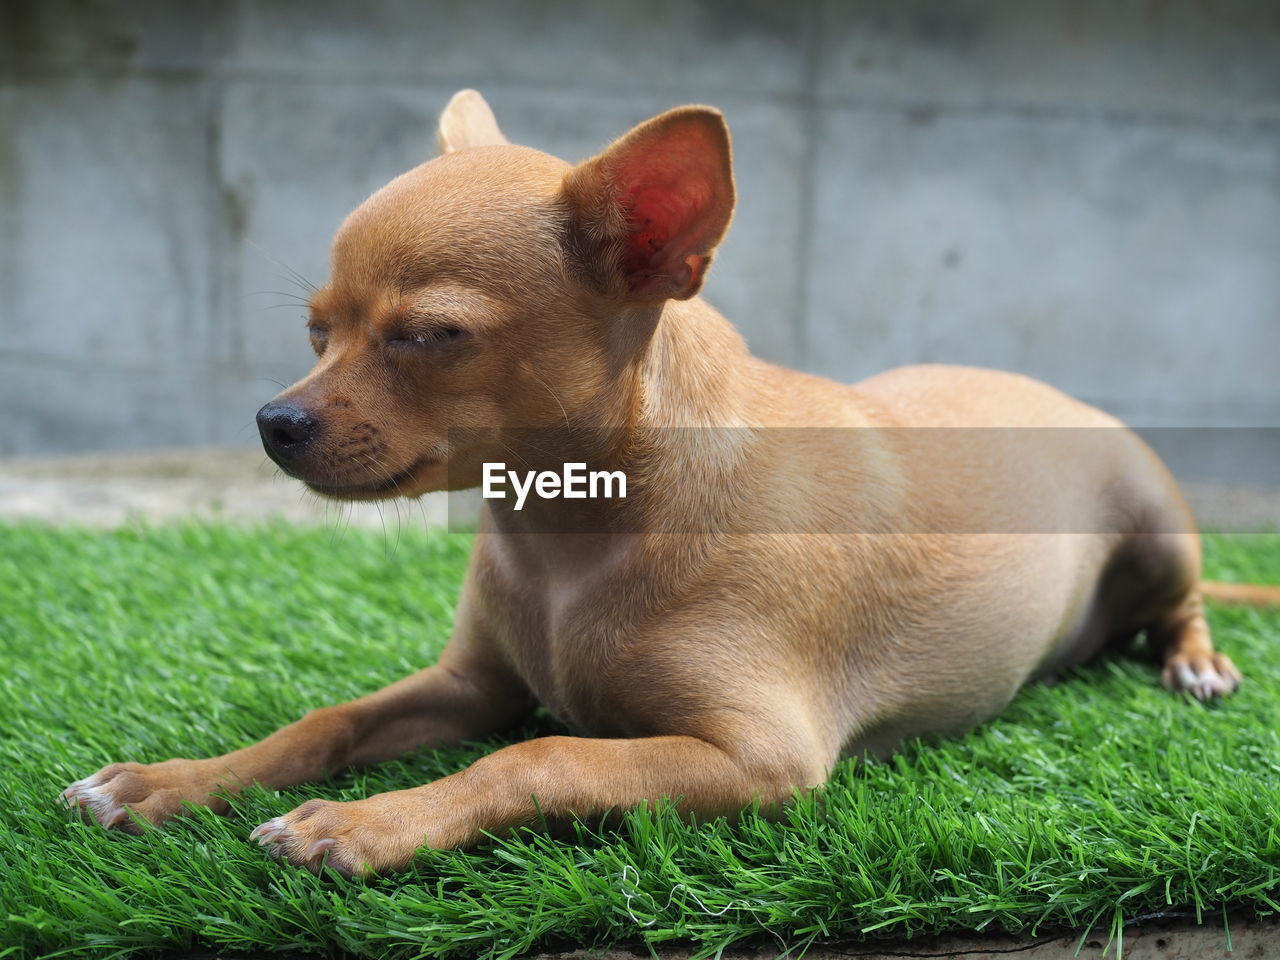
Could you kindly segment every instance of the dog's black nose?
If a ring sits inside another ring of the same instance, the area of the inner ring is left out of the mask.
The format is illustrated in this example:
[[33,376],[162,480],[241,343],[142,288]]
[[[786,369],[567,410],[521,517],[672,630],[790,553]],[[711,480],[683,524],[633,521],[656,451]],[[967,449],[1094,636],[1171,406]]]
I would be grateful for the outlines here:
[[306,448],[316,431],[316,421],[301,408],[290,403],[272,401],[260,409],[256,417],[266,454],[283,467],[296,459]]

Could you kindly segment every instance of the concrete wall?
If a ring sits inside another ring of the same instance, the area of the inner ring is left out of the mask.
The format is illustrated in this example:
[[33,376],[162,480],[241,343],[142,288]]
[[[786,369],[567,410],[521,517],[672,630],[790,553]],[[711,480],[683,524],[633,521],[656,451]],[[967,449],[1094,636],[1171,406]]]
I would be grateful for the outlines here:
[[455,88],[474,85],[488,96],[510,138],[575,159],[591,154],[635,122],[676,103],[701,100],[724,108],[735,136],[741,207],[706,290],[764,356],[850,381],[906,361],[951,361],[1021,369],[1142,423],[1280,425],[1280,6],[1272,0],[971,0],[538,2],[217,2],[0,0],[0,454],[254,441],[255,408],[310,365],[291,273],[322,281],[330,236],[343,215],[373,189],[429,154],[437,112]]

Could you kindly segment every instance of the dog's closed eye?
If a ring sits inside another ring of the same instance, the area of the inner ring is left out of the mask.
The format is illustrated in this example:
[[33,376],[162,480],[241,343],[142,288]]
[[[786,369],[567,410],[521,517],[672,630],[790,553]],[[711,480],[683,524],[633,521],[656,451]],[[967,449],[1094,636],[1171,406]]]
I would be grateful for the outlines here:
[[387,341],[388,345],[398,349],[427,349],[457,342],[469,336],[466,330],[452,326],[439,326],[423,330],[404,331],[391,337]]
[[328,332],[325,328],[312,324],[308,324],[307,329],[311,344],[314,351],[319,355],[323,353],[327,344],[328,336]]

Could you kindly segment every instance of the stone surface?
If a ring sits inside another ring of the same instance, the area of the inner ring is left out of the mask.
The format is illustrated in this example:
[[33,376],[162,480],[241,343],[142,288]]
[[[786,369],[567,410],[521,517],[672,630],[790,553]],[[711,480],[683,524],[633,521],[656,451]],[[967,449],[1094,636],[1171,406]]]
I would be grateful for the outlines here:
[[930,0],[873,0],[852,4],[839,0],[823,0],[819,94],[827,102],[871,101],[967,108],[971,110],[1014,109],[1020,112],[1066,111],[1090,115],[1130,115],[1137,121],[1193,117],[1207,124],[1228,120],[1273,120],[1280,116],[1280,59],[1273,54],[1280,44],[1280,7],[1251,0],[1116,2],[993,0],[941,3]]
[[269,74],[294,73],[361,79],[408,75],[454,86],[501,87],[547,91],[607,90],[629,96],[638,91],[660,91],[669,96],[697,99],[701,93],[758,95],[800,94],[808,69],[805,60],[813,16],[810,4],[784,5],[768,0],[652,0],[642,5],[585,3],[580,0],[550,0],[534,4],[509,1],[484,4],[455,0],[424,5],[413,0],[376,0],[359,4],[295,1],[244,4],[231,65]]
[[3,248],[13,286],[5,288],[0,304],[3,327],[0,357],[55,357],[117,367],[151,370],[200,356],[209,335],[209,257],[213,216],[208,197],[211,179],[205,143],[206,94],[199,84],[180,79],[159,82],[133,77],[102,84],[89,78],[60,74],[25,80],[19,87],[8,137],[14,134],[12,163],[4,168],[18,179],[10,215],[16,236],[6,235]]
[[8,0],[0,5],[0,33],[10,43],[10,62],[25,69],[67,68],[79,73],[91,69],[131,69],[190,71],[210,65],[226,54],[232,17],[232,6],[215,0],[187,0],[179,4],[163,0]]
[[1181,423],[1216,416],[1220,422],[1263,423],[1280,413],[1274,363],[1280,348],[1280,192],[1280,136],[1260,131],[1173,130],[1162,126],[1115,126],[1068,118],[1030,122],[1003,114],[967,116],[831,109],[821,119],[816,174],[813,253],[808,265],[807,366],[843,380],[907,362],[964,363],[1022,371],[1141,422]]
[[[50,438],[57,438],[66,449],[89,450],[125,445],[140,447],[171,446],[199,443],[208,433],[214,386],[201,375],[183,377],[180,371],[151,371],[82,362],[39,357],[0,358],[0,408],[9,445],[24,449],[56,449]],[[247,436],[256,438],[256,430]]]

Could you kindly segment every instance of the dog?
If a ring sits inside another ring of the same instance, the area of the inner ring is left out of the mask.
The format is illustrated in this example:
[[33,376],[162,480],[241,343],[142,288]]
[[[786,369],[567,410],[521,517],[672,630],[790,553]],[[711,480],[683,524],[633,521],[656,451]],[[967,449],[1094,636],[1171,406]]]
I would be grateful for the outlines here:
[[[699,292],[736,205],[728,127],[715,108],[686,105],[646,121],[579,166],[507,142],[481,95],[460,91],[440,118],[441,155],[395,179],[348,216],[333,241],[331,279],[311,299],[308,329],[316,367],[258,413],[265,451],[283,470],[327,498],[369,500],[478,486],[485,465],[513,459],[502,430],[563,427],[558,439],[517,449],[553,464],[588,460],[632,479],[626,500],[487,500],[448,645],[437,664],[352,702],[318,708],[258,743],[217,758],[112,764],[66,789],[63,800],[106,827],[133,831],[174,817],[184,801],[221,810],[246,783],[280,789],[419,748],[485,738],[513,726],[541,703],[574,733],[511,744],[436,782],[348,802],[312,799],[249,835],[291,864],[352,874],[401,870],[421,847],[462,848],[495,831],[616,811],[666,798],[702,818],[734,813],[756,802],[769,810],[824,781],[841,755],[885,754],[905,737],[965,730],[999,713],[1026,682],[1064,670],[1142,632],[1162,660],[1164,685],[1204,699],[1231,693],[1241,674],[1212,644],[1202,607],[1200,542],[1179,488],[1152,450],[1117,420],[1038,382],[1012,374],[940,365],[899,368],[850,387],[761,362]],[[1224,598],[1274,603],[1278,592],[1253,588]]]

